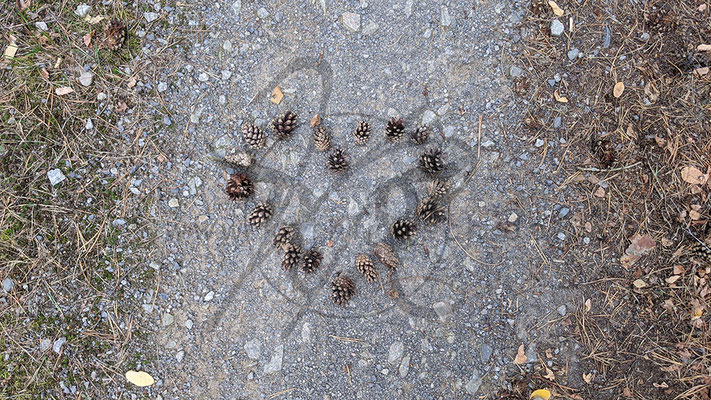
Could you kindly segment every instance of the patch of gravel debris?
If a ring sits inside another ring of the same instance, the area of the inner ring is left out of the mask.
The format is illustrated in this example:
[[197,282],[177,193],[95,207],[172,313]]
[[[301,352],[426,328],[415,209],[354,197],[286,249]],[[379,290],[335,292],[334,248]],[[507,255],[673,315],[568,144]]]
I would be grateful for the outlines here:
[[[552,339],[557,353],[575,345],[547,337],[546,322],[564,314],[576,292],[569,283],[572,267],[559,262],[571,230],[567,220],[580,205],[564,203],[561,178],[553,178],[560,143],[546,143],[547,157],[541,159],[542,145],[517,126],[523,112],[515,104],[511,90],[509,53],[526,5],[516,2],[456,3],[333,1],[263,4],[233,0],[195,3],[183,11],[189,32],[183,46],[173,49],[180,58],[155,81],[170,113],[170,126],[156,134],[169,145],[158,167],[162,178],[156,189],[152,211],[160,235],[146,264],[159,271],[161,284],[154,296],[145,296],[143,311],[153,323],[151,337],[158,349],[153,374],[159,384],[151,390],[164,398],[263,398],[282,391],[281,398],[435,398],[492,393],[507,386],[517,348],[524,344],[530,364]],[[412,217],[432,178],[417,168],[421,153],[441,147],[446,167],[439,177],[451,183],[453,190],[442,198],[447,220],[434,226],[418,220],[417,234],[408,241],[394,241],[390,235],[391,224],[404,216]],[[228,177],[237,171],[219,161],[231,147],[248,148],[240,129],[245,123],[253,123],[268,132],[265,148],[251,151],[257,161],[246,172],[254,184],[254,194],[244,201],[231,201],[224,190]],[[275,232],[283,225],[295,226],[302,249],[319,248],[324,255],[321,266],[311,274],[281,268],[282,252],[271,245]],[[391,273],[379,263],[380,280],[369,284],[354,267],[355,256],[370,253],[380,240],[392,245],[401,266]],[[333,173],[326,168],[326,155],[314,150],[309,120],[317,113],[331,134],[332,147],[344,148],[351,164],[345,172]],[[344,308],[331,303],[331,278],[341,270],[356,283],[356,294]],[[297,128],[289,139],[277,142],[268,122],[288,109],[299,115]],[[246,217],[262,200],[274,204],[275,214],[258,229],[251,228]],[[403,118],[407,135],[395,143],[385,139],[385,125],[392,117]],[[371,125],[371,137],[364,147],[353,144],[353,131],[362,119]],[[423,121],[433,130],[425,145],[415,145],[408,136]],[[268,100],[277,85],[285,96],[279,105]]]

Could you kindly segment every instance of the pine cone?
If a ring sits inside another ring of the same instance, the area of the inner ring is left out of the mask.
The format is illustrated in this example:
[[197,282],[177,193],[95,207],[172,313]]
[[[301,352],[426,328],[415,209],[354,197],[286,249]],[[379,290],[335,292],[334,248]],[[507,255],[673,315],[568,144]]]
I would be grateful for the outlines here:
[[301,269],[306,273],[311,273],[318,269],[323,259],[322,255],[316,248],[312,248],[305,254],[301,262]]
[[441,171],[446,167],[442,158],[442,153],[441,149],[436,148],[425,151],[419,158],[419,163],[420,169],[427,173],[435,174]]
[[387,124],[386,129],[386,135],[389,140],[394,141],[401,139],[404,134],[405,129],[402,118],[397,120],[393,117]]
[[255,228],[260,227],[262,223],[268,220],[273,214],[273,207],[269,203],[265,202],[259,202],[251,212],[249,213],[248,218],[249,223]]
[[416,232],[416,226],[414,222],[410,220],[399,219],[391,226],[391,232],[394,238],[398,240],[408,239],[413,236]]
[[125,25],[117,19],[113,19],[108,26],[104,32],[103,40],[101,44],[102,47],[113,51],[119,50],[123,45],[126,39],[127,35],[127,31]]
[[532,12],[536,15],[541,15],[545,13],[546,13],[549,8],[548,4],[546,0],[531,0],[530,4]]
[[275,247],[284,249],[288,244],[290,244],[295,234],[295,228],[290,226],[284,226],[279,229],[275,236],[273,240],[273,244]]
[[692,255],[696,257],[706,261],[706,262],[711,263],[711,237],[704,242],[706,243],[703,244],[696,242],[692,249]]
[[343,275],[339,272],[337,272],[334,277],[332,283],[332,298],[333,302],[342,306],[346,306],[348,302],[352,297],[355,293],[355,285],[351,279]]
[[315,148],[319,151],[326,151],[330,148],[331,138],[329,133],[323,125],[319,125],[314,129],[313,134],[313,140]]
[[439,179],[435,179],[428,185],[428,192],[430,196],[434,198],[443,196],[447,194],[451,187],[450,183]]
[[412,133],[411,138],[415,144],[422,144],[428,139],[430,131],[428,127],[426,125],[422,125],[417,127],[415,131]]
[[237,174],[231,175],[227,183],[226,191],[230,198],[234,200],[240,199],[244,199],[250,196],[253,192],[254,187],[250,179],[244,174]]
[[392,248],[388,245],[384,243],[380,242],[374,248],[374,253],[380,262],[393,271],[399,267],[399,261]]
[[349,166],[346,154],[342,149],[336,148],[328,157],[327,161],[327,165],[330,170],[336,172],[341,172],[346,170]]
[[224,158],[225,162],[226,162],[234,167],[242,167],[247,168],[251,166],[254,161],[254,157],[250,154],[238,148],[231,148],[228,153]]
[[368,282],[372,282],[376,280],[378,275],[376,268],[371,260],[368,255],[364,254],[360,254],[356,256],[355,265],[357,269],[365,278]]
[[369,124],[363,120],[359,124],[354,133],[354,140],[357,145],[365,145],[369,139],[370,135],[370,131]]
[[291,136],[293,132],[296,127],[296,122],[298,115],[290,111],[286,111],[283,115],[276,118],[272,121],[271,125],[275,132],[276,136],[279,140],[284,140]]
[[253,124],[245,124],[242,128],[243,137],[247,144],[251,147],[255,149],[259,149],[264,147],[266,142],[266,136],[264,131],[257,126]]
[[433,197],[427,197],[420,202],[417,207],[416,212],[419,218],[426,222],[434,224],[441,222],[445,220],[445,213],[444,208],[439,205]]
[[290,243],[288,243],[284,248],[284,254],[282,260],[282,267],[285,271],[289,271],[290,269],[298,264],[301,252],[300,246]]

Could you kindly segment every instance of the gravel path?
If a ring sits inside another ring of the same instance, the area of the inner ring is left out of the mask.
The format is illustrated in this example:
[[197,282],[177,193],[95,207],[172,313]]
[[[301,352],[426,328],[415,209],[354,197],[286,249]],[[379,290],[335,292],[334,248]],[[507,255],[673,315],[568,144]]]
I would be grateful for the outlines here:
[[[158,86],[172,114],[161,135],[173,145],[159,170],[164,177],[153,208],[161,235],[149,264],[160,271],[161,288],[145,296],[144,310],[154,321],[154,340],[160,348],[157,392],[164,398],[204,399],[225,398],[324,398],[465,398],[494,392],[504,384],[519,346],[524,345],[529,364],[546,348],[565,352],[568,345],[549,334],[550,322],[572,310],[575,293],[565,282],[573,269],[556,261],[571,230],[567,220],[575,213],[556,190],[562,182],[550,177],[561,144],[532,140],[518,124],[524,112],[514,103],[510,87],[510,52],[520,34],[515,25],[525,12],[523,4],[502,1],[476,2],[373,1],[251,2],[191,2],[187,26],[194,30],[181,58]],[[239,128],[248,121],[265,127],[270,119],[288,109],[299,114],[300,125],[291,139],[277,143],[269,130],[266,148],[255,152],[256,164],[248,171],[255,183],[255,194],[245,202],[232,202],[223,191],[230,170],[212,160],[231,146],[245,146]],[[398,218],[413,214],[431,179],[416,168],[419,155],[427,148],[442,147],[453,191],[447,196],[449,222],[437,225],[422,225],[410,242],[393,243],[388,228]],[[307,276],[293,268],[288,274],[280,269],[281,253],[270,244],[279,225],[296,225],[304,248],[316,245],[325,253],[322,268]],[[393,244],[402,266],[390,277],[380,264],[382,283],[368,283],[354,268],[354,257],[383,239]],[[353,162],[348,172],[336,175],[326,169],[325,156],[312,147],[309,120],[317,112],[333,135],[333,144],[344,148]],[[385,122],[393,116],[402,116],[409,131],[423,121],[433,128],[428,143],[418,146],[405,139],[391,145],[384,137]],[[330,278],[339,269],[355,280],[357,294],[346,308],[330,302]],[[258,230],[250,227],[245,218],[259,200],[275,204],[275,216]],[[373,134],[366,146],[354,146],[352,132],[361,118],[369,121]],[[278,106],[268,100],[276,85],[285,97]]]

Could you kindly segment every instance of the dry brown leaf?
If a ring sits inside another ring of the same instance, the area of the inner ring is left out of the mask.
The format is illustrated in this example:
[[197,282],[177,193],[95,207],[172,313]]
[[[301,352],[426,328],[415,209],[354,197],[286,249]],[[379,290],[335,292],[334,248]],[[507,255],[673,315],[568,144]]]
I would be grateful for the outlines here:
[[83,36],[83,41],[85,45],[85,46],[90,47],[91,45],[92,37],[91,33],[88,33]]
[[698,51],[711,51],[711,44],[699,44],[697,48]]
[[13,44],[8,45],[4,52],[4,58],[11,60],[14,58],[18,50],[18,46],[16,44],[12,43]]
[[140,387],[144,387],[154,385],[155,381],[153,377],[147,373],[143,371],[135,371],[131,370],[126,372],[125,376],[128,381],[133,384]]
[[613,91],[613,95],[615,98],[619,98],[623,93],[625,89],[625,86],[623,82],[617,82],[614,86]]
[[695,68],[694,72],[696,75],[701,76],[707,75],[709,73],[710,69],[709,67],[701,67],[696,69]]
[[40,74],[45,80],[48,79],[49,79],[49,74],[45,67],[40,69]]
[[646,282],[641,279],[638,279],[634,281],[633,284],[636,288],[640,289],[644,288],[648,286]]
[[634,397],[634,395],[631,389],[627,387],[626,386],[623,390],[623,397],[630,398]]
[[129,87],[127,88],[133,88],[137,83],[137,79],[134,77],[130,77],[132,78],[129,78],[127,86]]
[[114,109],[115,112],[121,113],[127,110],[127,105],[124,101],[120,101],[116,107]]
[[585,311],[588,312],[591,310],[591,299],[587,299],[584,303]]
[[599,198],[604,198],[606,194],[606,192],[604,188],[600,186],[599,186],[594,193],[595,196]]
[[74,92],[74,90],[70,87],[60,87],[55,89],[55,94],[59,96],[62,96]]
[[270,101],[275,104],[280,104],[283,99],[284,95],[282,91],[279,87],[280,86],[276,86],[274,89],[270,98]]
[[568,103],[568,99],[566,97],[562,96],[561,97],[556,89],[554,92],[554,96],[556,100],[557,101],[561,103]]
[[555,375],[552,370],[551,370],[547,367],[545,367],[546,371],[546,373],[543,377],[552,381],[555,381]]
[[91,17],[88,15],[87,15],[84,20],[89,23],[89,24],[94,25],[100,22],[106,18],[103,16],[97,16]]
[[523,344],[521,344],[517,351],[517,354],[513,362],[517,365],[521,365],[526,363],[527,359],[526,355],[525,354],[525,349]]
[[30,0],[16,0],[16,5],[19,11],[21,12],[25,10],[30,6],[32,1]]
[[685,274],[685,270],[683,266],[678,264],[673,266],[673,273],[677,275],[683,275]]
[[681,178],[686,182],[691,184],[695,184],[704,185],[708,179],[708,175],[704,174],[698,169],[692,166],[688,166],[681,169]]
[[697,212],[699,211],[692,210],[690,212],[689,210],[689,215],[690,219],[696,221],[700,219],[701,217],[701,213]]
[[548,3],[551,8],[556,16],[561,16],[565,13],[564,12],[558,5],[555,1],[551,0],[549,0]]
[[321,121],[319,114],[315,114],[312,118],[311,117],[310,124],[312,128],[317,126],[320,125]]
[[665,279],[666,282],[671,285],[672,284],[677,281],[680,277],[679,275],[673,275]]

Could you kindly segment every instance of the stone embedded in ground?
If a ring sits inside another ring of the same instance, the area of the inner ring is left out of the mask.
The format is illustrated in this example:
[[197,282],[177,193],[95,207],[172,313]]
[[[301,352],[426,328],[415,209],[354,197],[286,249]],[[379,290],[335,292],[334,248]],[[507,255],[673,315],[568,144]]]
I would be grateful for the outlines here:
[[356,32],[360,29],[361,21],[361,16],[358,14],[350,12],[343,13],[341,18],[343,24],[346,28],[352,32]]
[[65,175],[63,174],[61,170],[57,168],[58,169],[53,169],[47,172],[47,175],[51,185],[54,186],[66,179]]
[[392,344],[389,349],[388,358],[388,362],[392,364],[396,363],[402,356],[404,351],[404,346],[403,342],[397,341]]
[[452,312],[452,308],[450,304],[445,302],[438,302],[433,305],[434,310],[437,314],[442,322],[445,322],[449,316],[451,316]]
[[61,351],[63,346],[66,342],[66,338],[62,337],[60,337],[53,342],[52,348],[54,352],[59,354]]
[[471,395],[475,395],[478,391],[482,383],[482,379],[479,377],[477,372],[475,372],[470,379],[466,384],[465,388],[467,392]]
[[154,12],[144,12],[144,17],[149,24],[157,19],[158,19],[159,16],[160,15]]
[[264,367],[264,374],[274,373],[280,371],[282,368],[283,359],[284,345],[280,345],[275,348],[270,360]]
[[94,75],[92,72],[82,70],[82,71],[78,79],[81,85],[85,87],[89,87],[92,84]]
[[554,19],[551,23],[551,28],[550,26],[551,31],[551,35],[556,36],[561,36],[564,31],[565,28],[562,22],[561,23],[558,19]]
[[404,377],[408,374],[410,361],[411,358],[409,354],[403,357],[399,368],[399,373],[401,377]]
[[482,362],[487,363],[492,355],[493,353],[493,348],[489,345],[485,343],[481,347],[480,354]]
[[252,359],[259,359],[261,353],[261,349],[262,345],[260,339],[255,338],[244,344],[244,349],[248,357]]

